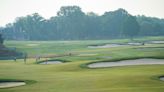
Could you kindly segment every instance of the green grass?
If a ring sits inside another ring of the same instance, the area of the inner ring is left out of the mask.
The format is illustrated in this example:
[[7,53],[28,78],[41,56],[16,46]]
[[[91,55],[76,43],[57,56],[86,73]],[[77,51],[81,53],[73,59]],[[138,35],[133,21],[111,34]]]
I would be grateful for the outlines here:
[[[68,42],[64,41],[50,41],[46,42],[44,41],[40,42],[32,41],[9,41],[5,43],[9,47],[17,47],[18,50],[22,50],[27,53],[31,55],[40,54],[62,54],[70,52],[72,53],[76,53],[75,55],[62,57],[50,58],[51,59],[56,59],[70,61],[62,64],[50,65],[40,65],[35,63],[35,59],[28,59],[26,65],[21,58],[15,62],[12,60],[0,60],[0,79],[29,80],[33,82],[24,86],[22,86],[13,88],[1,89],[0,88],[0,92],[133,92],[164,92],[164,82],[160,81],[157,77],[164,75],[164,65],[147,65],[129,66],[108,68],[94,69],[85,68],[80,66],[88,63],[106,61],[112,61],[124,59],[138,58],[147,57],[160,58],[164,58],[164,44],[149,44],[142,46],[131,46],[123,47],[91,49],[92,48],[87,48],[88,45],[95,44],[114,43],[121,42],[123,43],[129,41],[125,39],[126,40],[115,40],[93,41],[72,41]],[[39,44],[39,46],[29,46],[26,44]],[[162,36],[160,39],[155,38],[155,40],[161,40]],[[145,38],[149,40],[154,38]],[[45,58],[40,59],[45,61]],[[141,40],[146,40],[142,38]]]

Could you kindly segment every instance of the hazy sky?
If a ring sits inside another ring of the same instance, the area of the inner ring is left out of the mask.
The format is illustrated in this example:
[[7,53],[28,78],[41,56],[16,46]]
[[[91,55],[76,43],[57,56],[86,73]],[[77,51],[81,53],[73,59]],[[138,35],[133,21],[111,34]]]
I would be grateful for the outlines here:
[[36,12],[38,13],[45,18],[48,18],[52,16],[55,16],[57,11],[59,11],[59,10],[61,6],[76,5],[80,6],[84,12],[87,12],[92,11],[101,15],[102,14],[106,11],[110,11],[115,10],[119,8],[123,8],[127,10],[130,14],[134,15],[138,15],[138,14],[142,15],[143,14],[147,16],[157,17],[162,18],[164,18],[164,0],[0,0],[0,26],[3,26],[8,23],[14,21],[16,17],[23,16]]

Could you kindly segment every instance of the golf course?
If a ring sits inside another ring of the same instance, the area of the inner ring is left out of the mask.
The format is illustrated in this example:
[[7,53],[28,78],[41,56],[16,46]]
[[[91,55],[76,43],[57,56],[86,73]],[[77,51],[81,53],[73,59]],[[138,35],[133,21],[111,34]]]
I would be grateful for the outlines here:
[[[164,37],[152,37],[136,38],[133,42],[128,39],[102,40],[65,41],[5,41],[5,46],[9,48],[15,47],[17,50],[27,54],[26,63],[23,58],[15,61],[11,59],[12,60],[0,60],[0,87],[6,84],[1,84],[4,81],[16,80],[19,81],[24,82],[22,86],[8,87],[4,87],[0,88],[0,92],[164,92],[164,81],[160,80],[160,77],[164,76],[164,59]],[[101,62],[102,63],[113,62],[120,62],[126,60],[131,60],[132,63],[134,59],[135,60],[143,60],[141,59],[148,60],[144,62],[149,62],[150,59],[154,63],[160,60],[161,64],[151,64],[131,65],[117,66],[111,67],[105,66],[107,67],[90,68],[88,65]],[[92,46],[100,46],[94,48]],[[39,56],[38,60],[35,59]]]

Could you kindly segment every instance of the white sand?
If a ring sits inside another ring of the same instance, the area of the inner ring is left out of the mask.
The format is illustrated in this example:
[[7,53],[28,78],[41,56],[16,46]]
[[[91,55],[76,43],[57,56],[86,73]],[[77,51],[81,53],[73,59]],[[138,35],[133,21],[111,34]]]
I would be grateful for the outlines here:
[[158,78],[162,81],[164,81],[164,76],[162,77]]
[[24,82],[0,82],[0,88],[5,88],[14,87],[21,86],[27,84]]
[[110,48],[115,47],[128,46],[139,46],[143,44],[141,43],[136,43],[138,42],[134,43],[136,42],[132,43],[122,44],[108,44],[95,46],[88,46],[88,48]]
[[27,46],[38,46],[40,44],[27,44]]
[[136,43],[138,42],[134,43],[136,42],[132,43],[133,42],[127,44],[130,45],[139,46],[143,44],[144,43]]
[[91,64],[88,65],[89,68],[94,68],[109,67],[124,66],[135,65],[147,65],[160,64],[164,64],[164,59],[137,59],[135,60],[126,60],[115,62],[99,62]]
[[107,45],[95,46],[88,46],[88,48],[108,48],[117,47],[124,46],[128,46],[130,45],[126,45],[114,44],[105,44]]
[[164,44],[164,41],[151,41],[151,43],[160,44]]
[[46,61],[44,62],[39,63],[42,64],[60,64],[64,62],[59,61]]

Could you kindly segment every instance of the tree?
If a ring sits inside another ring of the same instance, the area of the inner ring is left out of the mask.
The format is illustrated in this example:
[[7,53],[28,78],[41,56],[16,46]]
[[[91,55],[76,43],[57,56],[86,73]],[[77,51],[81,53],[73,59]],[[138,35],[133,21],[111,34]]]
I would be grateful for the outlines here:
[[88,12],[85,17],[85,30],[83,31],[84,37],[82,38],[87,39],[102,39],[103,38],[101,33],[103,32],[100,33],[101,29],[101,21],[100,16],[99,16],[96,14],[92,12]]
[[105,12],[104,15],[100,16],[102,17],[102,25],[103,23],[102,28],[102,30],[104,34],[103,36],[106,36],[107,40],[109,38],[120,38],[122,36],[121,33],[122,29],[122,25],[124,21],[127,17],[128,16],[129,16],[128,12],[126,10],[119,8],[121,9],[119,9],[115,11]]
[[83,29],[85,24],[84,23],[84,19],[85,15],[82,11],[80,7],[76,6],[63,6],[65,7],[61,7],[57,14],[58,15],[57,18],[58,18],[57,21],[57,30],[60,31],[61,38],[68,40],[72,40],[81,38],[82,36],[83,38]]
[[164,19],[162,19],[151,17],[141,16],[137,16],[137,20],[139,24],[141,29],[140,28],[140,32],[139,35],[142,36],[160,36],[164,35]]
[[123,30],[122,30],[124,35],[130,37],[131,40],[133,40],[133,37],[137,35],[139,33],[140,27],[137,21],[136,22],[136,18],[133,16],[129,15],[126,19],[123,24]]
[[2,34],[0,34],[0,44],[3,44],[4,40],[2,36]]
[[44,28],[44,18],[37,13],[33,13],[35,14],[24,16],[26,17],[21,17],[17,18],[16,22],[14,23],[13,24],[13,32],[14,30],[17,36],[18,34],[17,39],[18,40],[23,40],[21,39],[30,40],[40,40],[44,38],[46,38],[44,34],[45,34],[45,31],[43,30]]

